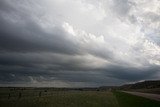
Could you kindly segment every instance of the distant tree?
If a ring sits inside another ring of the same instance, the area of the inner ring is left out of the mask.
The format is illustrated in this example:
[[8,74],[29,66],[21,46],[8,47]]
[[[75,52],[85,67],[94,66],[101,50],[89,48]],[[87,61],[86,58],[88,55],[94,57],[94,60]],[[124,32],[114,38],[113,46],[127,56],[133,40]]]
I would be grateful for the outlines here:
[[39,93],[39,96],[40,98],[42,94],[41,90]]
[[22,96],[22,93],[20,91],[19,94],[19,98],[18,96],[19,100]]
[[10,92],[8,95],[8,98],[9,100],[11,96]]

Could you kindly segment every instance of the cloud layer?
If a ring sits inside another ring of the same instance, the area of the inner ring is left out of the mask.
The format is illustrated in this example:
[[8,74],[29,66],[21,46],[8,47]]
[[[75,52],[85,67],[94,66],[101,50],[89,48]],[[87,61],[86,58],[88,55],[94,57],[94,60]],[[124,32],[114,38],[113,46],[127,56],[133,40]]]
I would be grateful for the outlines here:
[[133,82],[148,79],[160,79],[160,0],[145,0],[141,1],[137,0],[72,0],[29,0],[25,1],[19,0],[1,0],[0,3],[0,76],[0,86],[36,86],[71,87],[99,86],[106,85],[120,85],[124,83]]

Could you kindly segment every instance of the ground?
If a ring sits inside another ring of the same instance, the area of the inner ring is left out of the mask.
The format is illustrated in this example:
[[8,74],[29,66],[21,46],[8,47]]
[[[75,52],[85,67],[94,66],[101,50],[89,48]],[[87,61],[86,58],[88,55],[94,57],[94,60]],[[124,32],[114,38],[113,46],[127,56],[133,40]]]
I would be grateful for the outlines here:
[[63,91],[43,90],[11,90],[1,89],[0,92],[0,107],[160,107],[160,102],[154,101],[155,100],[150,100],[145,98],[132,95],[123,92],[115,91],[73,91],[75,90],[69,91]]

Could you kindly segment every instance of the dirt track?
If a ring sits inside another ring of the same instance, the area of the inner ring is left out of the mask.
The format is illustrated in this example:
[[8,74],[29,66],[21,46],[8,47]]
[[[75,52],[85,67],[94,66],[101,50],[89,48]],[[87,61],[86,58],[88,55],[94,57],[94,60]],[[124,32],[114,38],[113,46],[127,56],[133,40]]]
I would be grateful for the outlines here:
[[128,93],[134,95],[140,96],[150,99],[158,101],[160,101],[160,95],[158,94],[152,94],[148,93],[134,92],[124,91],[122,92]]

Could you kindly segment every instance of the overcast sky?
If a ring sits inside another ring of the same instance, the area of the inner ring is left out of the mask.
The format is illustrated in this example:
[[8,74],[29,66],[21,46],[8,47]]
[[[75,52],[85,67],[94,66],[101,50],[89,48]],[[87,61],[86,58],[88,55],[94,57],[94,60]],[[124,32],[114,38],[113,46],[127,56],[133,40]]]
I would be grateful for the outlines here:
[[82,87],[112,85],[119,85],[145,80],[156,79],[160,79],[160,0],[0,0],[0,86],[35,86],[66,87]]

